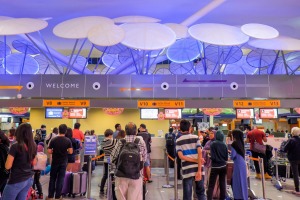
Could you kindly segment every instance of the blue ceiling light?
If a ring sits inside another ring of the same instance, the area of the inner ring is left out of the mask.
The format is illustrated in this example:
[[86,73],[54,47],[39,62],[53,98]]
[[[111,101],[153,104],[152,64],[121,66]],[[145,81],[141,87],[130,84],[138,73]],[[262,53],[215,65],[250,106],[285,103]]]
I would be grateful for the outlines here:
[[170,65],[170,70],[172,74],[180,75],[181,74],[186,74],[190,72],[193,68],[194,67],[194,63],[193,62],[183,63],[178,63],[172,62]]
[[226,65],[223,73],[226,75],[231,74],[244,74],[251,75],[255,73],[256,69],[249,65],[246,60],[246,56],[243,56],[239,61],[235,63],[229,64]]
[[37,74],[39,70],[39,65],[37,61],[32,57],[30,55],[26,55],[22,53],[14,53],[16,54],[11,54],[6,57],[7,58],[2,61],[3,67],[6,59],[6,66],[7,64],[6,71],[9,74]]
[[205,57],[209,60],[215,63],[222,64],[229,64],[234,63],[240,60],[243,55],[241,48],[237,46],[222,46],[212,45],[208,45],[205,49]]
[[40,53],[40,51],[30,42],[26,40],[15,40],[12,42],[12,46],[18,51],[22,53],[23,53],[31,55],[35,55]]
[[183,38],[185,39],[180,39],[178,40],[168,48],[167,53],[166,52],[168,59],[169,59],[173,62],[180,63],[186,63],[194,60],[199,57],[203,49],[202,44],[198,41],[192,38]]
[[[60,73],[55,67],[45,56],[42,55],[38,55],[33,58],[38,62],[39,66],[39,74],[60,74]],[[63,69],[60,70],[63,71]]]
[[258,49],[254,49],[248,54],[246,59],[249,65],[256,68],[262,68],[270,66],[275,60],[276,58],[276,52],[272,50]]
[[2,59],[6,56],[11,54],[11,49],[8,45],[1,41],[0,42],[0,59]]
[[285,54],[284,55],[282,51],[281,53],[281,55],[278,59],[275,66],[274,65],[274,70],[272,66],[268,68],[268,73],[271,74],[291,74],[296,71],[300,66],[300,52],[292,52]]

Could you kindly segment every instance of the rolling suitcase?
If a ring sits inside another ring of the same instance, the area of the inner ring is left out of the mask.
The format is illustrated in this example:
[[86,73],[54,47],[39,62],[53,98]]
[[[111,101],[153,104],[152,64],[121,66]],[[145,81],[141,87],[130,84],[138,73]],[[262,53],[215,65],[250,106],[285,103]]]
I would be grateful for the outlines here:
[[232,181],[233,169],[233,164],[235,164],[231,161],[227,162],[226,171],[227,169],[227,176],[226,177],[227,181],[227,185],[231,185]]
[[72,173],[71,184],[71,193],[73,197],[73,198],[77,195],[83,196],[84,195],[85,195],[87,188],[87,173],[85,172],[79,172],[77,173]]
[[64,196],[65,196],[71,193],[71,179],[72,173],[70,172],[66,172],[64,179],[64,182],[61,194]]

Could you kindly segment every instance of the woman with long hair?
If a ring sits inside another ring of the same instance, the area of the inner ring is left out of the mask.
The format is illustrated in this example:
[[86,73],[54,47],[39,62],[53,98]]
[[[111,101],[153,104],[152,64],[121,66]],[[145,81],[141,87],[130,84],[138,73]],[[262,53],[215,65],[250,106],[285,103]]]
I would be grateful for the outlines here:
[[233,172],[232,177],[232,187],[234,199],[248,199],[248,195],[247,174],[247,165],[246,167],[245,156],[244,141],[243,132],[240,130],[236,129],[232,131],[233,139],[234,140],[231,146],[231,158],[234,162]]
[[72,128],[71,130],[71,128],[67,128],[67,133],[66,131],[65,137],[69,138],[72,144],[73,152],[72,154],[68,154],[68,160],[67,171],[73,171],[75,166],[74,167],[75,163],[74,165],[76,158],[75,160],[76,152],[80,147],[80,142],[77,140],[73,138]]
[[9,176],[9,172],[5,169],[5,164],[8,155],[10,142],[8,138],[4,133],[5,132],[0,131],[0,194],[2,195],[4,188],[7,182]]
[[9,152],[5,166],[6,170],[10,170],[10,176],[7,184],[4,189],[3,193],[2,200],[22,200],[26,199],[27,194],[30,187],[32,186],[33,182],[32,175],[33,177],[33,167],[36,163],[36,159],[35,159],[37,151],[36,145],[33,138],[32,128],[30,124],[21,124],[16,131],[16,140],[17,142],[12,145]]
[[232,130],[229,130],[226,138],[226,142],[225,142],[229,151],[231,151],[231,145],[233,142]]

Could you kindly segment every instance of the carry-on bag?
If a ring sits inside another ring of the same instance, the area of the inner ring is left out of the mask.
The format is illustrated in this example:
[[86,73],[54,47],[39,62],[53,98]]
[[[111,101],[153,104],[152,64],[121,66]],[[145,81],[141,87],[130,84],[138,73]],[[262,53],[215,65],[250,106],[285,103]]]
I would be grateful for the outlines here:
[[78,172],[76,173],[72,173],[71,184],[71,193],[73,197],[73,198],[77,195],[83,196],[84,195],[85,195],[87,188],[87,173],[85,172]]
[[72,173],[70,172],[66,172],[64,179],[64,182],[61,194],[63,195],[61,196],[65,196],[71,194],[71,181]]

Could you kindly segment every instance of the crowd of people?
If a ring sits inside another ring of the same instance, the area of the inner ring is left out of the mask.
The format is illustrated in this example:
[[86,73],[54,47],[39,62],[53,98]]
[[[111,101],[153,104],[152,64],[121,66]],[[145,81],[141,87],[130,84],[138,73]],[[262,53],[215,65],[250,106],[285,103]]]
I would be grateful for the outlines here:
[[[272,172],[268,169],[269,161],[272,156],[272,147],[266,147],[264,152],[258,151],[256,145],[263,145],[267,140],[265,132],[255,128],[245,127],[245,131],[238,129],[229,131],[226,137],[218,127],[212,127],[207,130],[199,131],[198,135],[194,135],[194,129],[188,120],[181,120],[179,130],[169,127],[169,132],[165,135],[167,152],[172,157],[177,157],[178,171],[178,179],[182,179],[184,200],[190,200],[194,197],[202,200],[206,199],[210,200],[214,198],[225,199],[228,195],[226,186],[229,182],[232,188],[234,199],[248,199],[247,164],[245,160],[245,142],[250,144],[251,157],[264,159],[264,177],[269,180],[272,176]],[[17,129],[11,129],[7,135],[0,131],[0,192],[2,200],[26,199],[29,189],[37,190],[36,198],[40,199],[44,198],[40,180],[42,168],[36,167],[41,165],[39,157],[44,156],[46,143],[51,166],[47,200],[62,199],[62,190],[66,171],[74,171],[85,135],[96,135],[94,130],[83,133],[80,129],[80,123],[74,123],[74,130],[62,123],[58,128],[54,128],[50,134],[46,135],[46,126],[42,125],[35,135],[30,124],[20,124]],[[150,155],[151,151],[151,136],[145,124],[140,124],[139,128],[132,122],[128,122],[123,131],[121,124],[115,124],[115,131],[108,129],[104,132],[105,139],[100,143],[105,154],[104,165],[104,173],[100,183],[100,196],[105,194],[105,185],[111,169],[114,171],[115,184],[114,191],[116,199],[123,200],[143,199],[144,191],[143,186],[146,179],[148,183],[152,182],[150,169],[151,161]],[[291,131],[291,137],[284,146],[283,151],[287,153],[294,176],[295,194],[299,195],[299,177],[298,168],[300,164],[300,128],[295,127]],[[262,175],[258,163],[254,161],[256,173],[256,178],[260,179]],[[175,166],[170,159],[170,168]],[[229,162],[233,162],[233,167],[228,167]],[[108,167],[111,162],[113,167]]]

